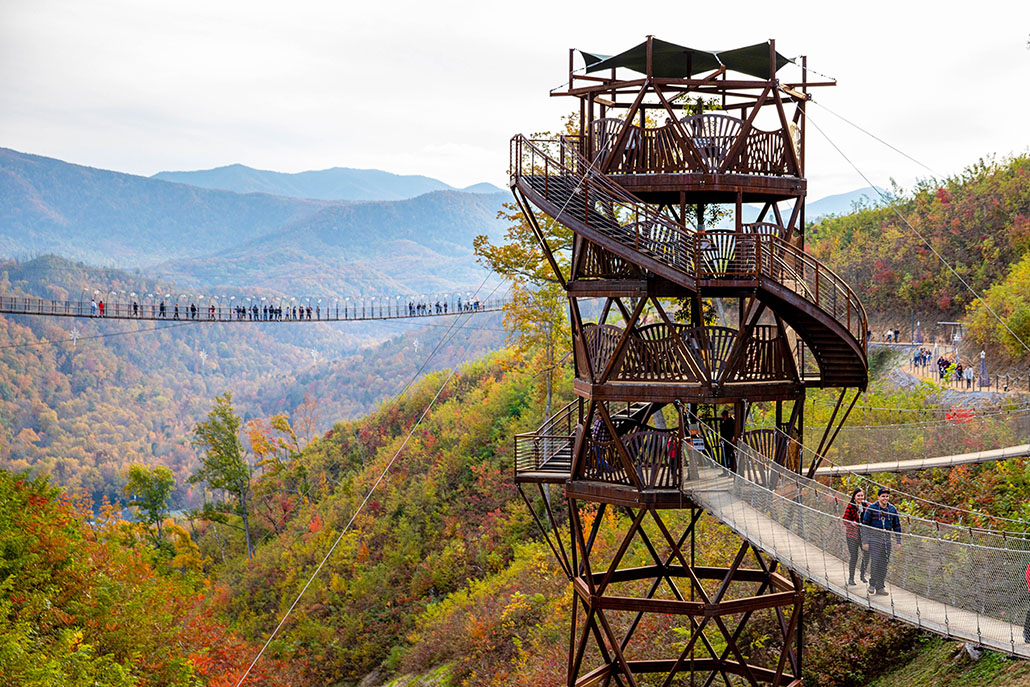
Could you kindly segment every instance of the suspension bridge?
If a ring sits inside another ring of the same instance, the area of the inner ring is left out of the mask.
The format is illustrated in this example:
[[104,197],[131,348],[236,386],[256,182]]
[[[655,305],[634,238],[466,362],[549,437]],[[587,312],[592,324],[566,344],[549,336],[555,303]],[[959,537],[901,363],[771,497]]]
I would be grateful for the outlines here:
[[500,312],[510,300],[506,298],[489,298],[482,301],[472,297],[462,298],[453,295],[404,299],[334,300],[254,297],[184,300],[170,297],[166,300],[152,297],[136,301],[57,300],[0,295],[0,314],[47,316],[112,320],[169,321],[186,321],[216,323],[263,322],[336,322],[402,319]]
[[1030,659],[1030,644],[1025,640],[1023,627],[1027,594],[1025,572],[1030,562],[1030,539],[1019,533],[962,527],[900,513],[902,534],[887,534],[861,524],[861,540],[868,542],[888,536],[894,541],[887,568],[885,594],[872,594],[865,584],[848,585],[852,574],[842,514],[850,496],[791,471],[742,444],[738,449],[736,471],[729,470],[707,453],[686,444],[687,478],[683,480],[684,492],[730,528],[809,581],[845,599],[882,614],[948,638],[967,642]]

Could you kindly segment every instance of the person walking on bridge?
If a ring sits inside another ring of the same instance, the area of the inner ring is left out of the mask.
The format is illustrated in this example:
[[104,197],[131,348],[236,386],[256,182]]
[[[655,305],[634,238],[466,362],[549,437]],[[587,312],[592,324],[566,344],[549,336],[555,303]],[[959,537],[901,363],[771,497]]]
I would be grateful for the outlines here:
[[[1030,608],[1028,608],[1027,614],[1024,623],[1023,638],[1026,643],[1030,644]],[[1025,573],[1026,580],[1028,591],[1028,597],[1030,597],[1030,563],[1028,563]]]
[[888,594],[885,589],[886,574],[892,549],[890,532],[893,532],[898,548],[902,545],[900,519],[897,509],[889,503],[890,491],[886,487],[878,490],[878,499],[867,508],[862,520],[863,524],[872,529],[866,531],[869,541],[863,544],[863,549],[869,552],[871,560],[871,567],[868,594],[884,596]]
[[736,472],[736,465],[734,441],[736,437],[736,427],[734,419],[731,417],[728,410],[723,410],[721,414],[721,419],[719,423],[719,431],[722,444],[723,463],[725,467],[733,472]]
[[848,586],[856,586],[855,577],[855,570],[858,563],[860,549],[862,552],[860,574],[861,582],[868,583],[866,573],[869,561],[868,551],[862,549],[862,537],[861,524],[863,515],[869,504],[865,500],[865,491],[860,487],[853,490],[850,501],[845,508],[842,518],[844,522],[846,541],[849,553],[849,577]]

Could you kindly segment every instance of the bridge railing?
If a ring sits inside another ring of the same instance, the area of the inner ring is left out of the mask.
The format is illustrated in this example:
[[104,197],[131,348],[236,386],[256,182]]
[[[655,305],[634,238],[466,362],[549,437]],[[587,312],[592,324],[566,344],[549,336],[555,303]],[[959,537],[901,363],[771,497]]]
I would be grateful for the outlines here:
[[351,303],[346,301],[324,303],[299,303],[270,300],[266,302],[257,299],[237,300],[233,304],[227,299],[214,306],[211,301],[191,302],[175,299],[164,302],[163,309],[160,301],[149,299],[135,302],[118,300],[101,302],[60,300],[0,295],[0,313],[12,314],[152,320],[181,320],[226,322],[249,321],[334,321],[403,318],[475,312],[491,312],[499,310],[508,303],[508,299],[500,298],[459,302],[455,299],[448,301],[431,300],[419,303],[425,308],[410,308],[408,301],[376,301]]
[[[1001,517],[980,511],[974,511],[960,505],[939,503],[891,486],[893,501],[898,508],[907,508],[917,512],[905,515],[928,521],[935,530],[944,522],[950,527],[956,527],[962,532],[986,531],[997,534],[992,539],[981,543],[991,546],[1007,546],[1006,541],[1011,538],[1024,539],[1030,538],[1030,521]],[[821,466],[831,467],[837,465],[835,461],[821,455],[778,429],[773,429],[775,433],[799,454],[803,474],[814,461]],[[861,486],[867,492],[869,500],[873,500],[879,488],[889,486],[864,475],[846,478],[844,484],[849,486],[834,490],[838,493]],[[881,452],[871,451],[866,460],[876,460],[876,456],[885,454]],[[884,436],[883,447],[890,447],[890,436]],[[933,457],[937,455],[934,450],[928,454],[924,453],[921,458]],[[869,436],[875,436],[874,427],[869,427]],[[1003,441],[998,448],[1008,445],[1008,441]],[[1020,425],[1028,421],[1025,417],[1020,419]],[[884,425],[885,430],[890,431],[891,425]],[[816,481],[820,488],[829,488]]]
[[790,290],[828,314],[848,331],[863,350],[866,344],[867,317],[862,303],[842,278],[806,252],[774,234],[718,231],[700,232],[683,227],[669,218],[654,211],[596,170],[596,161],[587,160],[580,155],[577,146],[565,139],[535,140],[518,135],[511,140],[510,161],[513,181],[522,181],[535,193],[558,208],[558,221],[567,218],[587,225],[621,244],[682,272],[697,283],[770,280]]
[[[1028,600],[1025,571],[1030,561],[1030,541],[1020,538],[1002,539],[998,533],[971,530],[901,516],[901,534],[845,523],[841,516],[848,497],[771,462],[744,447],[738,447],[736,472],[726,468],[689,444],[684,447],[688,457],[686,489],[691,497],[730,527],[808,579],[833,592],[885,614],[938,633],[1028,657],[1030,648],[1022,639],[1022,624]],[[855,551],[855,581],[862,573],[861,558],[868,552],[870,582],[885,568],[883,595],[870,592],[866,584],[849,585],[851,552]]]

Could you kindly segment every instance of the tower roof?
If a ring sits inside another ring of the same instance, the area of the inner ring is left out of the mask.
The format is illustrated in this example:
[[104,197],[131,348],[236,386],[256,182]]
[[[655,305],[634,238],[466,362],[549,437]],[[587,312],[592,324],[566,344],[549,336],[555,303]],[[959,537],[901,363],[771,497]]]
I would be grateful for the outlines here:
[[[734,49],[721,51],[701,50],[652,38],[652,75],[659,78],[686,78],[723,67],[729,70],[764,79],[771,75],[769,43],[761,43]],[[587,66],[587,73],[620,67],[643,73],[647,72],[647,40],[619,54],[611,56],[580,50]],[[775,53],[776,71],[791,61],[785,57]]]

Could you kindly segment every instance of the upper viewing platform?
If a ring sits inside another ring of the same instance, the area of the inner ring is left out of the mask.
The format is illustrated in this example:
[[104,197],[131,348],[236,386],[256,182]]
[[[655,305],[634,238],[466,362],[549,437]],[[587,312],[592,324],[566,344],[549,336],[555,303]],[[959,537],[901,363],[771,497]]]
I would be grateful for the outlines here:
[[[809,82],[805,58],[801,58],[798,80],[781,81],[779,70],[795,63],[776,52],[774,41],[725,51],[700,50],[651,38],[617,55],[609,56],[578,50],[570,50],[568,85],[550,95],[579,98],[579,131],[572,136],[590,166],[647,202],[701,201],[710,203],[755,202],[802,197],[806,193],[804,111],[810,87],[836,85],[833,81]],[[574,70],[576,51],[581,55],[585,66]]]

